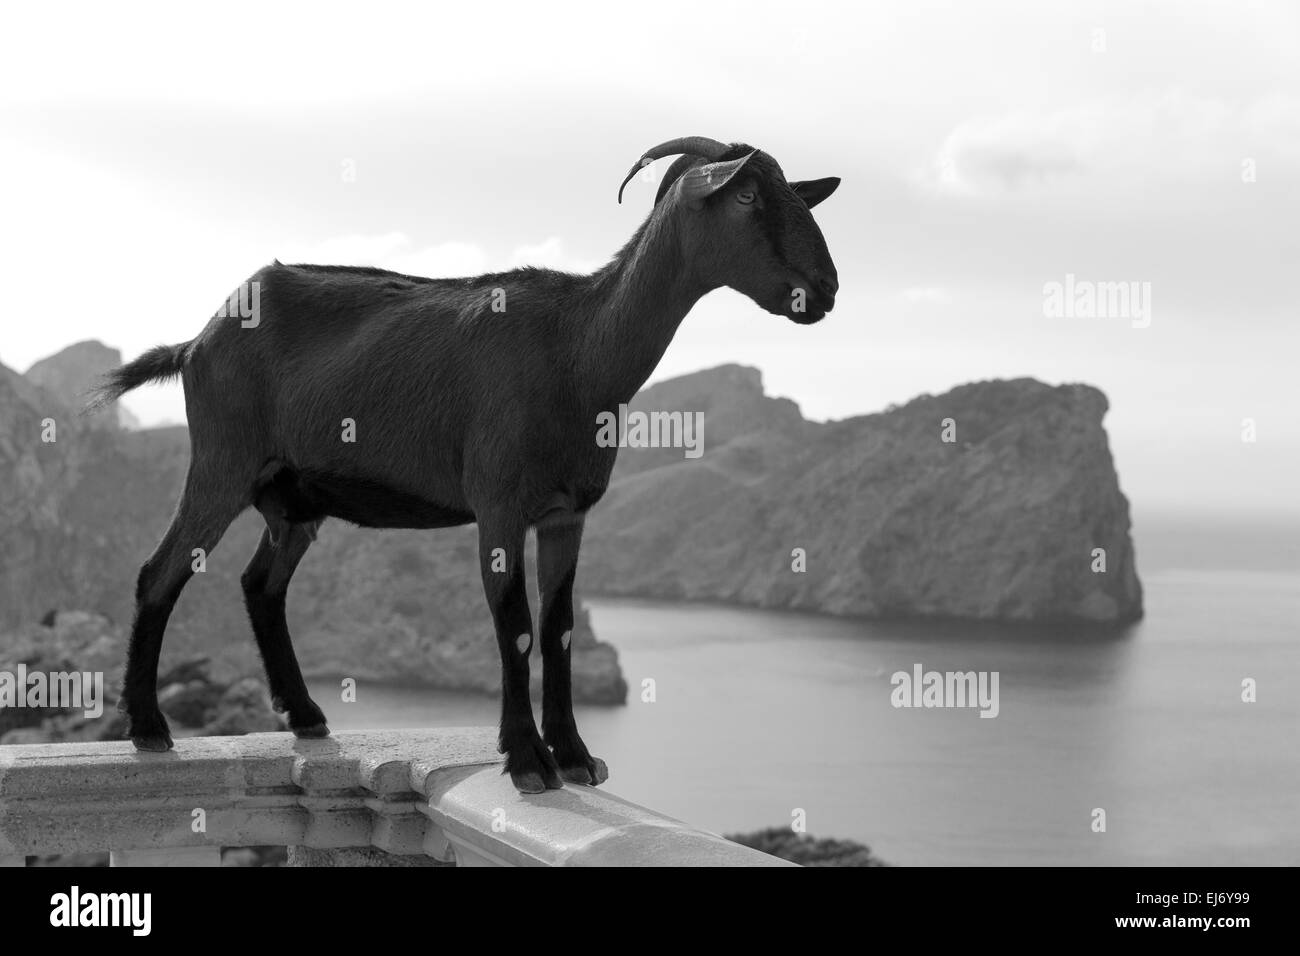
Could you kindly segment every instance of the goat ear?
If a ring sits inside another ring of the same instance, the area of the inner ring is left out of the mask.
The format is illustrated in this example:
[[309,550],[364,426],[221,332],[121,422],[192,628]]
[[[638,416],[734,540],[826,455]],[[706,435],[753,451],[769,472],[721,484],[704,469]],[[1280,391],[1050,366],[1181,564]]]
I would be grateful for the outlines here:
[[805,202],[806,206],[810,209],[822,202],[836,190],[841,181],[839,177],[829,177],[815,180],[794,182],[789,184],[794,191]]
[[682,199],[686,201],[701,201],[725,186],[744,166],[757,151],[755,150],[740,159],[710,163],[689,169],[683,173],[679,180]]

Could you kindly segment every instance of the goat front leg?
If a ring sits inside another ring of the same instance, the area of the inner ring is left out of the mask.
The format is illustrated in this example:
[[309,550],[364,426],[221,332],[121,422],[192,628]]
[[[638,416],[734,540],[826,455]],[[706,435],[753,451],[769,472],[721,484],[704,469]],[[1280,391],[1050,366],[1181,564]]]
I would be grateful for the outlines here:
[[538,733],[531,708],[529,686],[529,656],[533,643],[533,631],[525,584],[524,555],[526,524],[517,516],[497,513],[478,517],[480,562],[485,593],[492,614],[502,665],[502,711],[499,735],[499,750],[506,755],[504,772],[509,773],[516,788],[526,794],[562,788],[555,759]]
[[590,755],[578,732],[573,712],[571,680],[571,639],[573,625],[573,589],[583,528],[583,515],[567,515],[537,526],[541,649],[544,668],[542,721],[543,739],[552,750],[562,778],[571,783],[598,785],[609,778],[605,761]]

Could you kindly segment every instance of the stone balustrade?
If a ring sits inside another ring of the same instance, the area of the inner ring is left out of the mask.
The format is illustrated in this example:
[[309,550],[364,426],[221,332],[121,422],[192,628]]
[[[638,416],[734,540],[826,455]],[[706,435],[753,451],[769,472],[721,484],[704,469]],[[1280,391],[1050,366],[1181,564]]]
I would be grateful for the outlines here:
[[370,866],[793,865],[662,816],[593,787],[571,786],[537,795],[519,794],[501,772],[493,729],[470,728],[340,733],[324,740],[299,740],[286,733],[178,739],[175,750],[165,754],[138,754],[129,743],[69,743],[0,747],[0,865],[22,866],[28,856],[109,851],[112,866],[219,866],[222,847],[286,845],[291,865]]

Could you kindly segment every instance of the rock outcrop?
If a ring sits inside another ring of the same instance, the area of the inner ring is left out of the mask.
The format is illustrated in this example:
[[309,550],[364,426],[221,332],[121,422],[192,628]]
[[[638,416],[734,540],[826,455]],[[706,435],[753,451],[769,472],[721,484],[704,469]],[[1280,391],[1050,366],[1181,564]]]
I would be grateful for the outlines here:
[[[1108,404],[1101,391],[1081,384],[1052,387],[1030,379],[967,384],[938,397],[926,395],[886,412],[823,424],[804,421],[793,402],[764,396],[758,370],[729,366],[663,382],[637,395],[632,410],[704,412],[704,451],[698,459],[686,459],[680,449],[623,449],[608,494],[589,519],[579,579],[591,590],[613,594],[722,601],[861,616],[938,617],[1011,621],[1051,620],[1125,623],[1142,616],[1142,592],[1136,573],[1127,500],[1121,492],[1102,422]],[[802,552],[807,570],[795,571]]]
[[[101,683],[102,696],[95,699],[102,713],[89,717],[83,708],[46,706],[0,707],[0,745],[85,740],[115,740],[125,738],[125,718],[116,710],[125,651],[124,630],[100,614],[68,610],[48,615],[44,621],[0,635],[0,674],[94,674]],[[159,673],[159,702],[176,736],[236,735],[287,730],[284,720],[272,711],[264,682],[256,677],[236,678],[214,676],[207,658],[186,658]]]
[[873,855],[869,847],[854,841],[829,838],[815,838],[807,834],[794,833],[788,825],[753,832],[726,835],[726,839],[804,866],[829,867],[881,867],[889,865]]
[[[79,410],[84,404],[89,390],[103,374],[122,363],[121,352],[92,339],[72,345],[34,364],[24,375],[27,380],[43,388],[54,396],[66,407]],[[101,409],[87,416],[86,420],[111,427],[138,428],[140,423],[125,406],[118,404],[110,408]]]

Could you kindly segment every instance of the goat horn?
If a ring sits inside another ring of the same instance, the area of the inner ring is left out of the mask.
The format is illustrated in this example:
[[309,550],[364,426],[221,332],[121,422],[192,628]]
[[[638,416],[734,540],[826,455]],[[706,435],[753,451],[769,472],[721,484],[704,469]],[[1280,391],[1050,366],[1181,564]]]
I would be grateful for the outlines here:
[[730,149],[728,145],[707,137],[697,136],[688,136],[671,140],[658,145],[646,151],[628,173],[619,188],[618,201],[621,204],[623,190],[637,172],[654,160],[673,155],[685,154],[702,156],[712,162],[716,162]]

